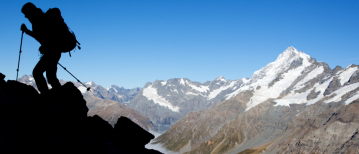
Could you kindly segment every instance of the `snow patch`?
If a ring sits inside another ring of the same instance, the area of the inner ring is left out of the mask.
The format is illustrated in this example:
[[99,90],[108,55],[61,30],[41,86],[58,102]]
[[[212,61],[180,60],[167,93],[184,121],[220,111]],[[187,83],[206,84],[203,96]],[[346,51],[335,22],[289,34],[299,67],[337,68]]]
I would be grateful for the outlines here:
[[35,81],[33,77],[29,76],[29,81],[34,82]]
[[226,96],[225,100],[227,100],[233,97],[241,92],[245,90],[250,90],[250,86],[245,86],[243,87],[242,87],[233,92],[226,95],[225,98]]
[[309,73],[308,74],[304,79],[300,81],[294,86],[294,90],[296,90],[304,87],[305,86],[304,84],[310,80],[314,78],[320,74],[324,72],[324,68],[325,67],[321,66],[319,67],[318,67],[313,70]]
[[289,94],[280,99],[274,100],[277,104],[273,106],[279,106],[277,105],[285,106],[289,106],[289,104],[298,104],[307,103],[308,101],[307,102],[307,97],[310,92],[313,89],[310,89],[305,92],[292,94],[292,93]]
[[162,86],[166,85],[166,82],[168,81],[163,81],[165,82],[161,82]]
[[356,94],[345,101],[345,105],[347,105],[353,101],[359,98],[359,91],[357,91]]
[[352,67],[342,72],[339,77],[341,84],[342,85],[344,85],[345,82],[347,82],[355,71],[359,69],[355,67]]
[[180,107],[174,106],[169,102],[157,94],[157,90],[154,88],[152,88],[152,85],[151,85],[146,88],[144,88],[143,92],[143,96],[147,97],[148,100],[153,100],[154,103],[166,107],[175,112],[179,112]]
[[307,106],[310,105],[314,104],[315,103],[321,99],[325,97],[324,96],[323,94],[325,90],[329,85],[333,78],[332,76],[330,79],[326,81],[322,84],[319,85],[319,83],[317,83],[313,86],[317,88],[315,90],[314,92],[316,93],[320,91],[320,93],[317,97],[313,99],[308,101]]
[[[185,86],[185,83],[182,77],[180,83],[181,84]],[[186,82],[187,82],[187,81],[186,80]]]
[[115,88],[111,87],[117,94],[118,92]]
[[86,93],[87,92],[86,87],[82,86],[79,86],[78,89],[79,89],[81,93]]
[[355,89],[359,87],[359,83],[356,83],[352,84],[342,87],[339,89],[333,92],[332,94],[334,93],[337,95],[332,98],[326,101],[325,102],[325,103],[334,102],[338,102],[342,100],[342,98],[341,97],[346,94]]
[[234,85],[238,82],[234,81],[232,82],[228,85],[227,86],[223,86],[215,90],[214,90],[208,95],[207,100],[213,99],[214,98],[220,93],[224,90],[225,90],[234,86]]
[[188,95],[199,95],[191,92],[189,92],[185,94]]
[[92,86],[94,85],[94,82],[93,81],[85,83],[86,84]]
[[186,81],[186,82],[191,88],[200,92],[204,92],[205,93],[209,90],[208,86],[202,86],[198,87],[194,85],[190,84]]
[[243,84],[245,84],[249,82],[250,80],[251,79],[242,78]]

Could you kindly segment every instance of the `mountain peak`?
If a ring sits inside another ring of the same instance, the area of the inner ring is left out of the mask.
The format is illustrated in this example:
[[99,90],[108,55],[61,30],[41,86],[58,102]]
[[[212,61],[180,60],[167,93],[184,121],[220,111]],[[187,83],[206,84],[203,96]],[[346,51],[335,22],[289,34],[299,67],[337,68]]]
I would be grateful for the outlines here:
[[286,53],[286,51],[290,52],[294,52],[298,53],[298,50],[296,49],[292,46],[288,47],[285,51]]
[[276,61],[288,61],[290,59],[302,58],[306,60],[312,59],[311,58],[311,57],[303,52],[304,51],[300,51],[300,52],[292,46],[290,47],[288,47],[283,53],[278,56]]
[[[278,73],[289,68],[291,66],[292,62],[297,60],[302,59],[302,63],[301,65],[305,67],[309,66],[312,62],[311,61],[311,57],[303,52],[297,52],[299,51],[292,46],[287,48],[284,52],[279,55],[275,61],[270,63],[261,69],[257,71],[255,71],[251,79],[251,82],[254,82],[266,76],[268,77],[266,81],[271,81],[277,77]],[[267,84],[267,82],[263,82],[262,84]]]
[[226,79],[222,76],[220,76],[215,79],[215,80],[219,81],[223,81],[226,82]]
[[284,59],[289,59],[295,56],[299,55],[299,53],[297,49],[296,49],[292,46],[290,47],[288,47],[283,53],[278,56],[277,60]]

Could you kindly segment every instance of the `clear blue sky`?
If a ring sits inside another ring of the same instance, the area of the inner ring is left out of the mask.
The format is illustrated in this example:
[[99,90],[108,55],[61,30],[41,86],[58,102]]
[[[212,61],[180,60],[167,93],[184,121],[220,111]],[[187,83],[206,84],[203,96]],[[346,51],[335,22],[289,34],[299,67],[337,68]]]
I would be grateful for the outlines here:
[[[260,1],[238,0],[215,1],[209,0],[146,0],[140,1],[136,0],[96,1],[88,0],[84,1],[56,0],[42,1],[30,1],[45,12],[48,8],[57,7],[61,10],[63,18],[68,25],[75,33],[83,49],[72,53],[72,57],[63,53],[60,62],[72,73],[83,82],[93,81],[106,88],[113,84],[127,88],[142,87],[148,82],[152,82],[156,80],[167,80],[173,78],[187,78],[193,81],[203,82],[210,81],[221,75],[228,79],[234,80],[244,77],[251,77],[253,72],[263,67],[277,58],[287,47],[292,46],[321,61],[327,62],[332,69],[337,65],[345,67],[351,64],[359,64],[359,1],[300,0],[296,1],[288,0],[279,1],[271,0]],[[21,34],[20,27],[23,22],[31,29],[31,25],[21,12],[21,8],[27,1],[18,0],[14,1],[2,0],[0,4],[0,71],[6,75],[6,79],[15,80],[19,53]],[[39,58],[38,53],[39,44],[31,37],[24,35],[19,76],[30,75]],[[58,66],[58,79],[76,81],[65,71]]]

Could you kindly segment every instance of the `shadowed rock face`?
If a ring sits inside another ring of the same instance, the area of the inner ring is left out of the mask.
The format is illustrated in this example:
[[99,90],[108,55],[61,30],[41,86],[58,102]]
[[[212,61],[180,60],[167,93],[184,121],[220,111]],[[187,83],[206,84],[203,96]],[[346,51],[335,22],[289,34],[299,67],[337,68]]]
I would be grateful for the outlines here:
[[112,154],[119,153],[124,154],[131,153],[161,153],[157,151],[145,149],[143,146],[155,137],[127,118],[123,117],[118,118],[117,122],[113,128],[109,123],[97,115],[90,117],[87,116],[88,109],[81,93],[71,82],[65,84],[60,88],[51,90],[44,95],[39,95],[37,91],[31,86],[14,81],[4,81],[4,75],[0,73],[0,153],[50,153],[61,154],[65,153],[96,154],[103,153]]

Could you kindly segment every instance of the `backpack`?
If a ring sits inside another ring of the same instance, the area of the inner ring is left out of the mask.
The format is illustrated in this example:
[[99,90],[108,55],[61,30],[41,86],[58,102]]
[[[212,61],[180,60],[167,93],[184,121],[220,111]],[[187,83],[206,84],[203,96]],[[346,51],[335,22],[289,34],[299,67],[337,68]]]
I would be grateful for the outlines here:
[[55,28],[51,30],[51,33],[54,35],[53,38],[56,38],[54,42],[56,42],[56,46],[59,47],[60,51],[63,53],[69,52],[70,58],[71,56],[70,50],[71,52],[77,46],[79,50],[81,49],[80,44],[77,40],[75,35],[73,31],[71,30],[70,29],[64,21],[64,19],[62,18],[60,10],[57,8],[51,8],[44,14],[46,14],[48,21],[49,26]]

